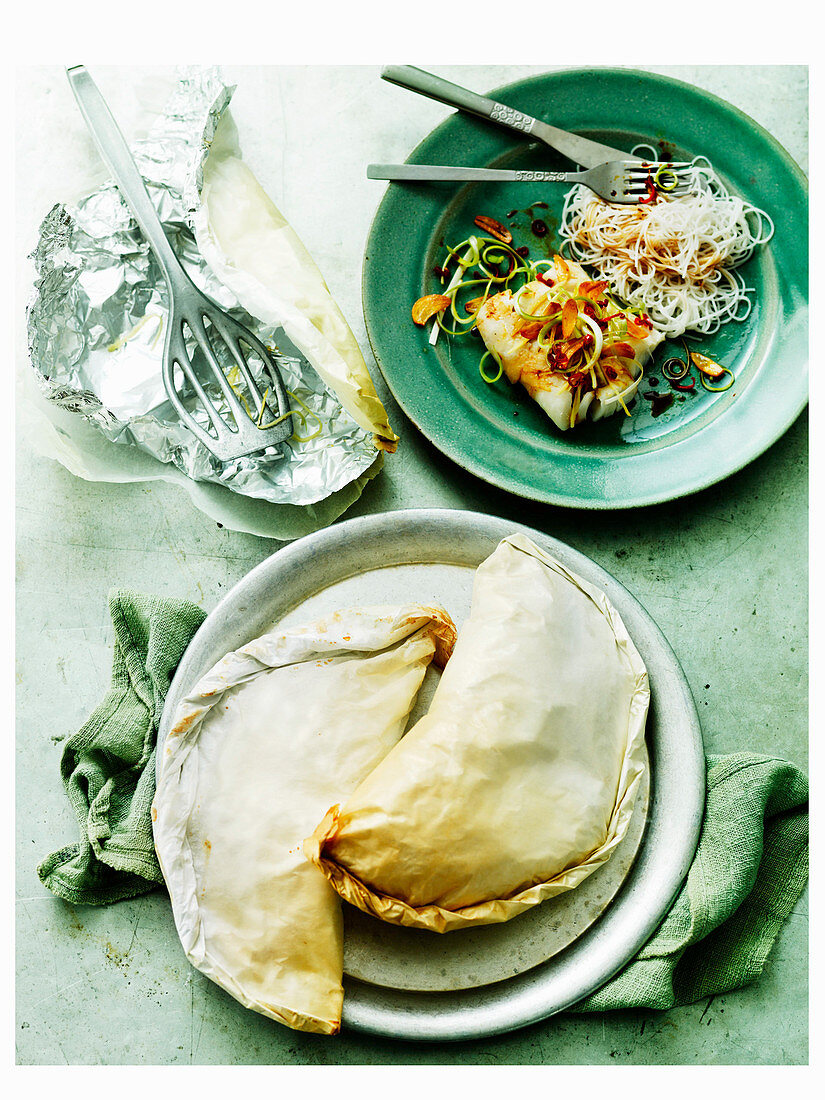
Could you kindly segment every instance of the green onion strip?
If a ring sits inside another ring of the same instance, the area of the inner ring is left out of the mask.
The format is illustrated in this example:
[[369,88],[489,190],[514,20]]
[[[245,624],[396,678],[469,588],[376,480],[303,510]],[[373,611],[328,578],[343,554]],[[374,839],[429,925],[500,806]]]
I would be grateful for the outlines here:
[[659,168],[654,177],[653,182],[656,189],[666,193],[674,190],[678,183],[678,177],[674,169],[664,165]]
[[296,430],[289,438],[298,442],[308,442],[318,437],[323,429],[323,420],[291,391],[287,391],[290,398],[299,405],[300,409],[291,409],[266,423],[262,423],[267,398],[270,391],[269,386],[263,395],[260,408],[256,422],[257,427],[263,430],[276,426],[288,417],[293,416],[300,420],[302,429],[307,429],[309,417],[317,421],[318,427],[312,434],[305,436],[298,435]]
[[729,376],[729,380],[725,385],[717,386],[709,385],[703,372],[699,371],[700,381],[703,387],[710,392],[717,393],[726,391],[731,388],[735,381],[735,377],[732,371],[728,368],[722,366],[722,370]]
[[[481,358],[479,365],[479,371],[483,380],[489,384],[494,384],[502,377],[503,371],[503,365],[498,357],[493,352],[488,350]],[[498,371],[496,375],[491,377],[485,373],[484,364],[488,358],[492,358],[498,365]]]
[[[544,285],[546,292],[538,300],[537,307],[544,309],[543,313],[532,313],[523,307],[525,284],[537,280],[543,271],[556,267],[553,260],[528,261],[508,245],[494,238],[472,236],[453,247],[448,246],[441,281],[443,286],[451,265],[456,264],[454,275],[442,293],[450,298],[450,306],[436,318],[439,328],[451,336],[464,336],[475,328],[479,312],[488,298],[505,290],[513,290],[515,311],[523,321],[542,323],[535,342],[548,356],[548,364],[552,363],[550,354],[554,345],[592,335],[593,343],[588,347],[586,341],[566,363],[553,364],[550,368],[558,374],[589,373],[593,388],[608,385],[627,412],[621,389],[602,371],[599,360],[605,345],[627,337],[627,308],[605,293],[602,304],[586,295],[572,295],[561,286]],[[564,339],[558,330],[564,304],[569,300],[586,304],[593,310],[594,318],[580,310],[570,337]],[[492,386],[503,376],[503,364],[494,352],[486,349],[477,365],[481,378]],[[492,360],[498,367],[497,372],[488,371],[488,360]],[[465,303],[477,300],[477,304],[468,312]],[[606,317],[608,322],[603,332],[600,326]]]
[[[447,246],[447,259],[444,266],[446,270],[453,260],[466,274],[477,268],[482,277],[466,277],[447,288],[444,292],[451,300],[449,310],[456,327],[451,327],[439,316],[438,321],[439,327],[450,336],[458,336],[473,330],[479,310],[488,297],[509,288],[515,277],[522,276],[528,281],[537,277],[538,269],[535,264],[526,262],[516,251],[504,243],[493,238],[472,236],[454,247]],[[475,297],[480,297],[479,305],[471,313],[459,312],[459,300],[467,301]],[[506,265],[506,271],[501,271],[499,265]],[[483,287],[482,292],[476,290]]]

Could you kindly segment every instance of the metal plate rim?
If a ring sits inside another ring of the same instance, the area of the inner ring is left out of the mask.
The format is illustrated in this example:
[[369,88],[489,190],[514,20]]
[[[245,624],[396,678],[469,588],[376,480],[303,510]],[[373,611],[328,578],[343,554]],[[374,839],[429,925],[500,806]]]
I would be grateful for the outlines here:
[[[478,1038],[514,1030],[562,1011],[600,987],[640,949],[661,921],[678,892],[696,850],[704,807],[705,763],[698,715],[686,678],[667,640],[643,607],[617,580],[585,555],[533,528],[486,514],[452,509],[410,509],[347,520],[288,544],[257,565],[220,600],[191,641],[171,683],[158,731],[158,747],[162,745],[180,698],[208,667],[203,655],[224,635],[223,623],[236,608],[255,603],[255,594],[280,581],[287,585],[294,570],[318,570],[329,556],[378,538],[403,543],[405,538],[457,541],[483,537],[493,545],[507,535],[520,530],[582,577],[602,588],[615,605],[648,666],[652,682],[667,686],[654,692],[653,704],[662,711],[657,740],[650,744],[652,785],[646,835],[629,876],[607,910],[580,938],[552,959],[518,976],[478,988],[446,993],[420,993],[390,990],[345,977],[343,1027],[385,1037],[423,1041],[454,1041]],[[227,639],[224,653],[243,642]]]

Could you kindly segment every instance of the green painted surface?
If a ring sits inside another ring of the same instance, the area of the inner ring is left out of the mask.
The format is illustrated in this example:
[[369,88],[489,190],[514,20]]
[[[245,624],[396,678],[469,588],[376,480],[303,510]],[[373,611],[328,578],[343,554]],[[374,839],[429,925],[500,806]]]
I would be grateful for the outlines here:
[[[246,1010],[190,968],[178,943],[167,899],[162,892],[106,909],[73,908],[54,899],[39,883],[34,866],[45,853],[74,838],[75,823],[57,777],[62,740],[81,724],[108,684],[111,637],[105,593],[114,584],[192,599],[209,611],[229,587],[278,546],[270,541],[220,528],[192,506],[187,494],[165,483],[118,485],[85,482],[35,452],[23,436],[18,439],[17,611],[17,1061],[24,1064],[526,1064],[801,1064],[807,1061],[807,905],[804,896],[781,934],[761,980],[749,988],[671,1012],[636,1011],[580,1017],[564,1014],[510,1035],[457,1045],[412,1045],[348,1034],[329,1039],[292,1032]],[[405,420],[380,386],[403,447],[346,516],[430,505],[484,510],[533,525],[587,553],[631,590],[659,623],[681,661],[698,703],[707,749],[718,752],[746,749],[775,754],[807,767],[807,415],[803,415],[759,460],[725,481],[679,502],[632,511],[582,512],[523,501],[483,484],[439,454]],[[806,74],[800,67],[758,70],[681,68],[656,70],[699,83],[732,100],[774,132],[804,167]],[[290,188],[280,194],[275,168],[266,183],[288,213],[316,256],[365,348],[355,271],[377,192],[353,193],[360,234],[333,207],[320,211],[341,227],[334,241],[313,227]],[[298,70],[279,81],[266,109],[310,113],[342,76],[334,69],[314,85]],[[328,124],[331,142],[336,128],[376,126],[375,112],[363,111],[365,94],[375,92],[376,70],[344,71],[354,86],[351,99]],[[416,101],[407,130],[377,142],[385,159],[398,159],[443,115],[443,109]],[[516,79],[524,70],[440,69],[455,81],[481,89]],[[62,74],[38,69],[27,78],[34,91],[61,99],[57,120],[66,118]],[[20,197],[20,224],[34,226],[52,192],[44,185]],[[229,71],[232,77],[257,95],[269,79],[259,70]],[[353,156],[378,160],[376,142],[358,138]]]

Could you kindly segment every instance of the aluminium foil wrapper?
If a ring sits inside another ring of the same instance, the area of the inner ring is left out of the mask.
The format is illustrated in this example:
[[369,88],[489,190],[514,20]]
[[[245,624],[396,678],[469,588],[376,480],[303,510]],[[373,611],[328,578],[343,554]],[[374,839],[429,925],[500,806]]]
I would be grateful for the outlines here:
[[[384,450],[393,450],[395,439],[355,341],[318,271],[293,232],[262,192],[240,159],[234,127],[226,112],[234,89],[223,84],[217,69],[184,70],[168,105],[144,139],[133,144],[133,154],[175,250],[193,281],[213,300],[252,330],[272,352],[295,410],[293,435],[284,445],[222,463],[181,422],[166,396],[160,372],[168,310],[166,283],[115,184],[110,181],[75,205],[56,205],[44,219],[33,257],[37,273],[35,294],[27,312],[30,359],[39,388],[52,404],[84,418],[113,443],[136,447],[196,481],[217,484],[243,496],[282,505],[311,506],[376,473]],[[208,158],[247,174],[268,219],[277,218],[270,235],[289,261],[284,277],[285,287],[262,286],[221,251],[221,243],[210,231],[202,194]],[[308,286],[314,312],[305,317],[294,303],[299,294],[306,300]],[[185,400],[192,414],[206,425],[206,415],[191,394]],[[265,389],[267,381],[264,364],[252,359],[251,368]],[[206,386],[219,408],[226,409],[217,384]],[[239,300],[258,308],[252,317]]]

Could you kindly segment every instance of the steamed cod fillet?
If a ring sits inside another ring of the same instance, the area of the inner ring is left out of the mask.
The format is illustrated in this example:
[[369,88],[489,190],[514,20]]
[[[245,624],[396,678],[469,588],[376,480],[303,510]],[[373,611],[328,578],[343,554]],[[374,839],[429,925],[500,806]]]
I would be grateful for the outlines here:
[[[644,338],[624,336],[621,342],[631,346],[635,355],[633,369],[615,360],[610,360],[616,377],[607,384],[582,392],[574,415],[574,388],[566,376],[550,366],[546,352],[535,339],[524,333],[525,323],[516,308],[516,295],[508,290],[489,297],[478,312],[477,327],[488,350],[496,356],[511,384],[520,383],[560,430],[564,431],[586,419],[597,420],[613,414],[634,397],[641,379],[643,367],[664,336],[653,328]],[[588,274],[577,264],[557,257],[553,273],[553,289],[538,280],[527,283],[520,293],[520,304],[523,312],[534,314],[542,313],[549,306],[551,290],[560,287],[574,295],[579,293],[581,284],[588,281]]]

